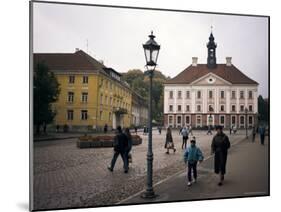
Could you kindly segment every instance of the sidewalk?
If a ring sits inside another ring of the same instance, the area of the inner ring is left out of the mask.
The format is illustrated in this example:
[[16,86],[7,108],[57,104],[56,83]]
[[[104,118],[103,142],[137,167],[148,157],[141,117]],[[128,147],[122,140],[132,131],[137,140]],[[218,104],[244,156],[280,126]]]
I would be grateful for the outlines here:
[[228,157],[227,167],[224,185],[220,187],[217,184],[218,180],[218,176],[213,173],[213,157],[207,158],[203,163],[198,165],[198,182],[190,187],[187,186],[186,173],[185,171],[169,178],[166,180],[159,183],[154,186],[155,193],[158,195],[155,199],[149,200],[145,200],[140,197],[141,193],[136,194],[118,203],[119,204],[145,203],[154,202],[159,202],[182,201],[204,199],[210,199],[226,197],[259,196],[269,195],[269,178],[268,155],[268,137],[266,137],[265,145],[263,147],[259,141],[259,136],[253,144],[250,139],[244,140],[240,143],[231,147]]

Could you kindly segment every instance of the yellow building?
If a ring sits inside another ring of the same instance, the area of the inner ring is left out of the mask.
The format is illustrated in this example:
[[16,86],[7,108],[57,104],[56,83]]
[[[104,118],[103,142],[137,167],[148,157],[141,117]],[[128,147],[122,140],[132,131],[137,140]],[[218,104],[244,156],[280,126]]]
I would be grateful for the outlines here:
[[113,128],[115,129],[119,124],[123,127],[128,127],[131,125],[132,103],[132,92],[127,83],[121,80],[121,75],[113,69],[106,67],[103,63],[96,60],[81,50],[78,50],[74,53],[38,53],[34,54],[34,63],[44,62],[55,75],[60,85],[60,94],[57,102],[53,104],[53,108],[56,112],[56,116],[54,122],[54,126],[59,125],[61,127],[67,125],[69,129],[74,131],[79,130],[102,130],[105,125],[108,125],[109,129]]

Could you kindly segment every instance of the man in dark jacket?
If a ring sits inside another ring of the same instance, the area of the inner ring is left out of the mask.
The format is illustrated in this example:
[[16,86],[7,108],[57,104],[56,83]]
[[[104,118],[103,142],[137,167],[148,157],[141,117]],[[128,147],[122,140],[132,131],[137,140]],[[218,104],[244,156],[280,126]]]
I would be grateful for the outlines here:
[[111,162],[111,166],[107,168],[112,172],[113,171],[116,161],[119,155],[120,154],[122,158],[124,165],[124,172],[127,173],[128,173],[128,161],[126,151],[128,148],[128,140],[127,136],[123,133],[121,128],[119,125],[117,128],[117,133],[114,139],[114,154]]
[[226,166],[228,149],[230,148],[230,144],[228,136],[224,134],[222,130],[222,126],[216,126],[216,129],[217,133],[213,138],[211,147],[212,151],[215,155],[214,160],[214,169],[216,174],[220,174],[220,180],[218,184],[220,186],[221,186],[224,180],[224,176],[226,171]]

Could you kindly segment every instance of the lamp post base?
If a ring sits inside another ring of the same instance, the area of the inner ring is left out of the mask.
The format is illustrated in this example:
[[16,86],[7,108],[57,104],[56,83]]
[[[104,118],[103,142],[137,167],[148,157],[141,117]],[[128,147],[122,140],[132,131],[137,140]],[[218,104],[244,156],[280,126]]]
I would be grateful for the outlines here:
[[145,191],[141,196],[141,198],[146,199],[153,199],[157,197],[158,195],[155,194],[153,190],[151,191]]

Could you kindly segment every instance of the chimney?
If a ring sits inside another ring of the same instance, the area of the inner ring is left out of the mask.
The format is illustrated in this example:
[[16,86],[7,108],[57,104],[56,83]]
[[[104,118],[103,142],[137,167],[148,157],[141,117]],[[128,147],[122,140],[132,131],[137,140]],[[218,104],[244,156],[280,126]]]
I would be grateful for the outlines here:
[[79,48],[75,48],[75,52],[78,52],[80,49]]
[[231,61],[232,57],[226,57],[226,66],[231,66],[232,65]]
[[197,66],[198,58],[199,57],[192,57],[192,66]]

